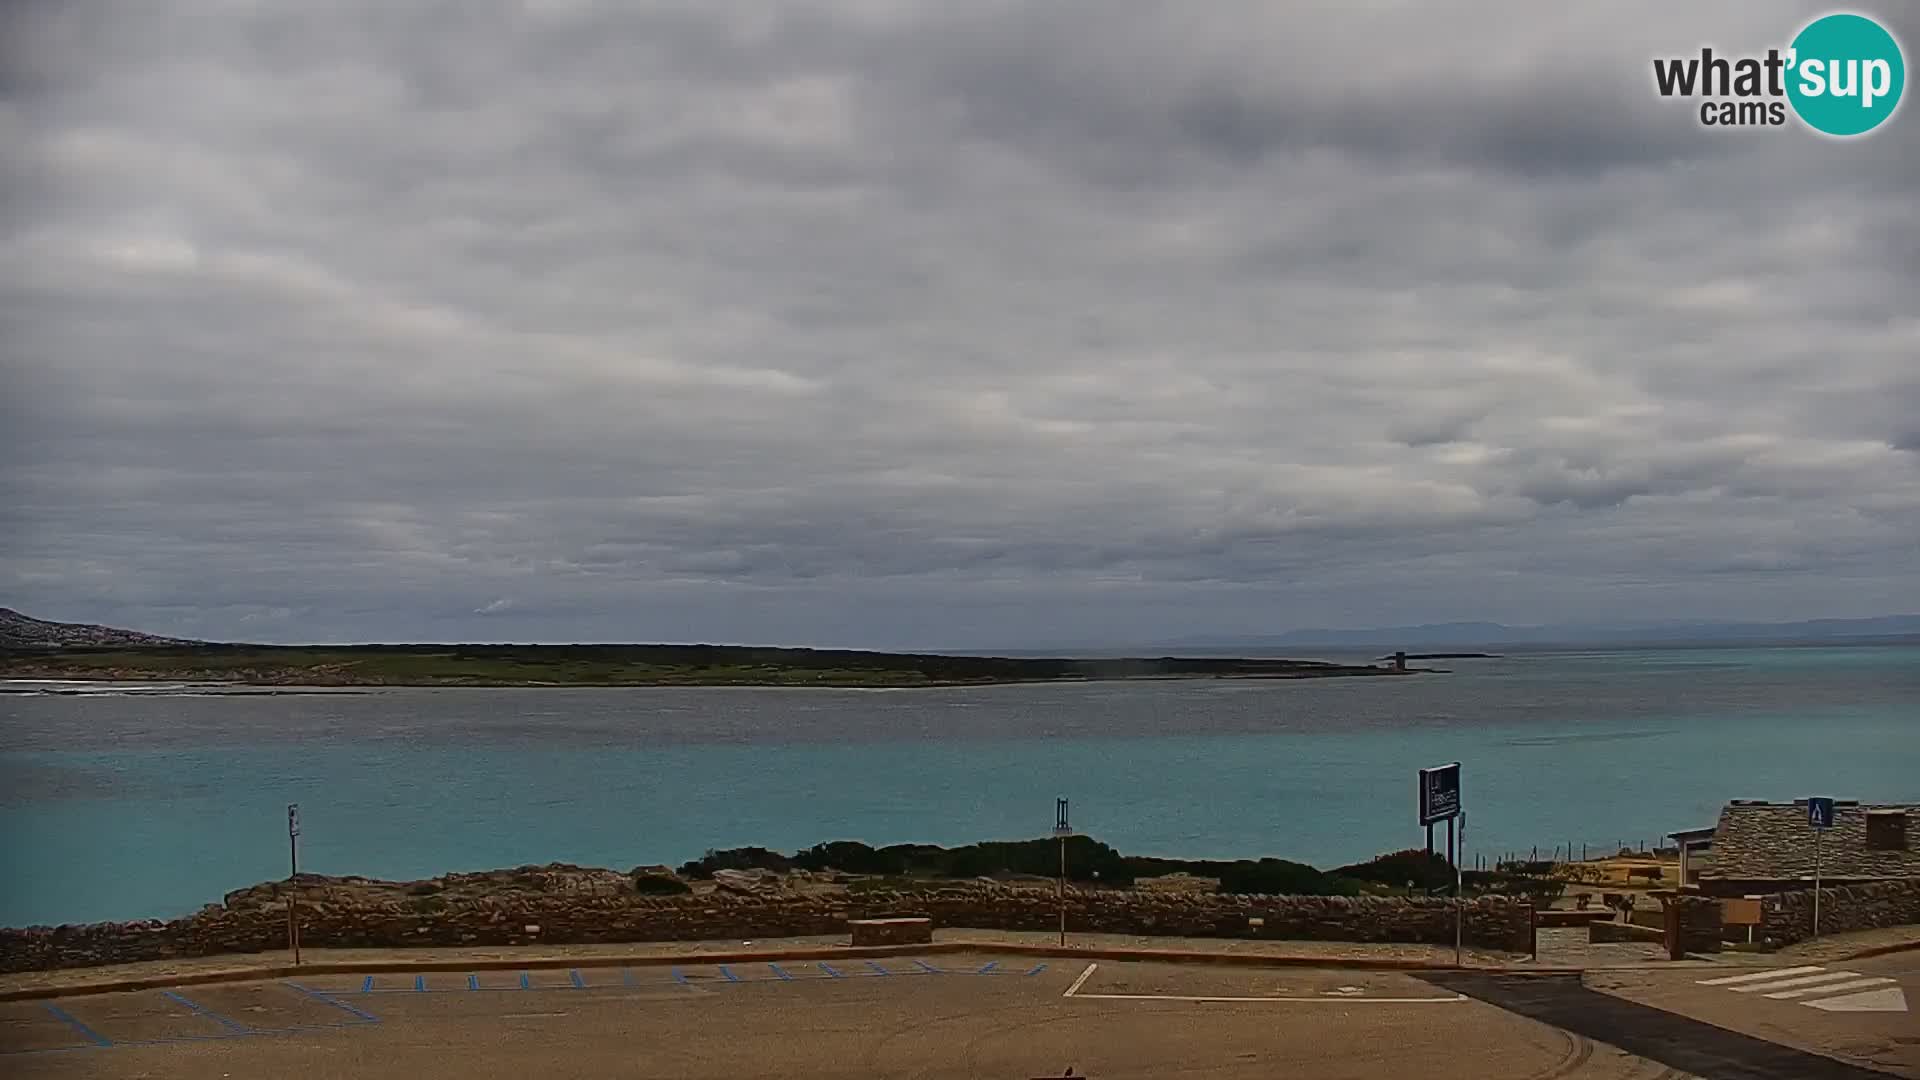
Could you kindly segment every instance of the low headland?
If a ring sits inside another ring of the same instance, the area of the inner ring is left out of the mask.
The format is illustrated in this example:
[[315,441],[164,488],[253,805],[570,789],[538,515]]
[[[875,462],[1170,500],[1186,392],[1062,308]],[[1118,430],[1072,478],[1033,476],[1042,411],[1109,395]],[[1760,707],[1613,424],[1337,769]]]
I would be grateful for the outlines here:
[[1419,672],[1388,667],[1278,658],[1028,658],[717,645],[627,644],[540,645],[444,644],[276,646],[198,643],[165,645],[0,647],[0,680],[159,681],[305,687],[406,686],[534,687],[539,686],[756,686],[876,688],[1198,678],[1277,679],[1390,676]]

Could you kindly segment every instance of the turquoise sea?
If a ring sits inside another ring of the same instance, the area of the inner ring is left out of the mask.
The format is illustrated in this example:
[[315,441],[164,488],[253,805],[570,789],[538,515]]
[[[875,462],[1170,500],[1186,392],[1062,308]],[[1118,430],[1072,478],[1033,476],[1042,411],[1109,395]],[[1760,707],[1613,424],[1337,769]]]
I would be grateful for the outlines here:
[[0,926],[180,915],[241,886],[287,873],[286,803],[302,805],[302,870],[401,877],[556,860],[617,867],[686,860],[708,848],[755,844],[790,849],[829,839],[950,843],[1045,835],[1059,794],[1071,798],[1075,826],[1130,853],[1225,857],[1274,855],[1328,866],[1423,842],[1413,809],[1417,767],[1462,760],[1469,854],[1647,842],[1675,829],[1711,825],[1723,800],[1808,796],[1920,801],[1920,645],[1551,652],[1443,662],[1452,673],[1400,679],[1144,682],[891,691],[740,689],[398,689],[324,696],[214,696],[144,692],[0,696]]

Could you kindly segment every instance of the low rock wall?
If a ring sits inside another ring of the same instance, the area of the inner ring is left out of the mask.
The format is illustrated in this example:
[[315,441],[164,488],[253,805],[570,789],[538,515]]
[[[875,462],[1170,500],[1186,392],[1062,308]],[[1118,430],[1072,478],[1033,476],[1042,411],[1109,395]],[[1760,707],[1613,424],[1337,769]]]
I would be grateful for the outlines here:
[[[1059,926],[1059,900],[1053,890],[970,884],[896,892],[874,891],[845,896],[764,896],[717,893],[703,896],[531,895],[452,902],[433,896],[374,905],[302,904],[299,913],[302,946],[380,948],[761,939],[848,933],[849,919],[925,917],[936,927],[1047,931]],[[1068,890],[1066,897],[1069,932],[1134,935],[1453,944],[1455,918],[1449,901],[1420,899],[1164,894],[1125,890]],[[287,925],[284,905],[251,901],[243,906],[213,906],[178,920],[0,930],[0,973],[285,949]],[[1532,909],[1524,900],[1482,896],[1467,903],[1463,940],[1474,945],[1518,953],[1532,948]]]
[[1678,938],[1667,941],[1670,957],[1677,960],[1688,954],[1719,952],[1722,948],[1722,923],[1720,903],[1716,898],[1693,895],[1673,895],[1661,897]]
[[[1823,935],[1920,923],[1920,878],[1820,889],[1820,931]],[[1761,905],[1761,924],[1756,935],[1767,947],[1775,948],[1805,940],[1813,934],[1813,889],[1763,895]]]

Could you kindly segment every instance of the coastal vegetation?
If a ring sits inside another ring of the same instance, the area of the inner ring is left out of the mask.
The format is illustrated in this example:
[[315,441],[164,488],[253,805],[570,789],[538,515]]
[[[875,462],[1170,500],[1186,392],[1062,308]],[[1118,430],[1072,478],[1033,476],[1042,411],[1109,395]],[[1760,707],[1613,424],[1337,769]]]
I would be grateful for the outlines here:
[[550,645],[447,644],[314,646],[190,644],[135,647],[81,647],[0,648],[0,678],[194,681],[289,686],[459,685],[471,686],[588,686],[731,685],[895,687],[1118,679],[1237,678],[1287,679],[1398,674],[1389,668],[1286,659],[1234,658],[1027,658],[718,645],[618,644]]
[[[1076,835],[1066,840],[1065,877],[1076,884],[1125,888],[1178,879],[1206,892],[1270,895],[1333,896],[1451,894],[1455,884],[1455,869],[1443,856],[1412,848],[1327,870],[1283,859],[1200,860],[1128,855],[1090,837]],[[827,841],[788,855],[759,846],[712,851],[677,868],[682,878],[710,880],[717,871],[836,872],[873,878],[932,880],[960,880],[984,877],[1053,878],[1061,872],[1060,842],[1052,837],[1022,841],[983,842],[952,848],[923,844],[901,844],[876,848],[857,841]],[[1528,896],[1546,903],[1559,896],[1567,881],[1552,874],[1549,866],[1533,867],[1514,863],[1486,871],[1463,871],[1461,881],[1466,893]]]

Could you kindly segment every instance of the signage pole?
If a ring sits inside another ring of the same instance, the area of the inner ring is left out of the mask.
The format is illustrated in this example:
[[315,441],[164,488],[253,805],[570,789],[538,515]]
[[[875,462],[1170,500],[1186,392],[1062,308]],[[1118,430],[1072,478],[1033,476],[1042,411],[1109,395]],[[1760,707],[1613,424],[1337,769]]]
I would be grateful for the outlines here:
[[297,804],[288,804],[288,817],[290,862],[290,875],[288,881],[288,905],[287,910],[289,947],[293,955],[293,963],[297,967],[301,962],[299,937],[295,903],[295,890],[297,886],[298,865],[297,858],[297,840],[299,829]]
[[1820,897],[1821,879],[1820,836],[1823,829],[1815,828],[1814,833],[1814,885],[1813,908],[1813,937],[1817,939],[1820,931]]
[[[1427,862],[1429,866],[1434,860],[1434,822],[1427,821]],[[1435,893],[1431,886],[1427,886],[1427,897]]]
[[[1455,878],[1456,941],[1456,967],[1462,967],[1464,907],[1462,876],[1457,858],[1454,862]],[[1460,848],[1464,850],[1465,815],[1463,810],[1459,818],[1459,830]],[[1453,819],[1449,819],[1449,848],[1453,849]]]

